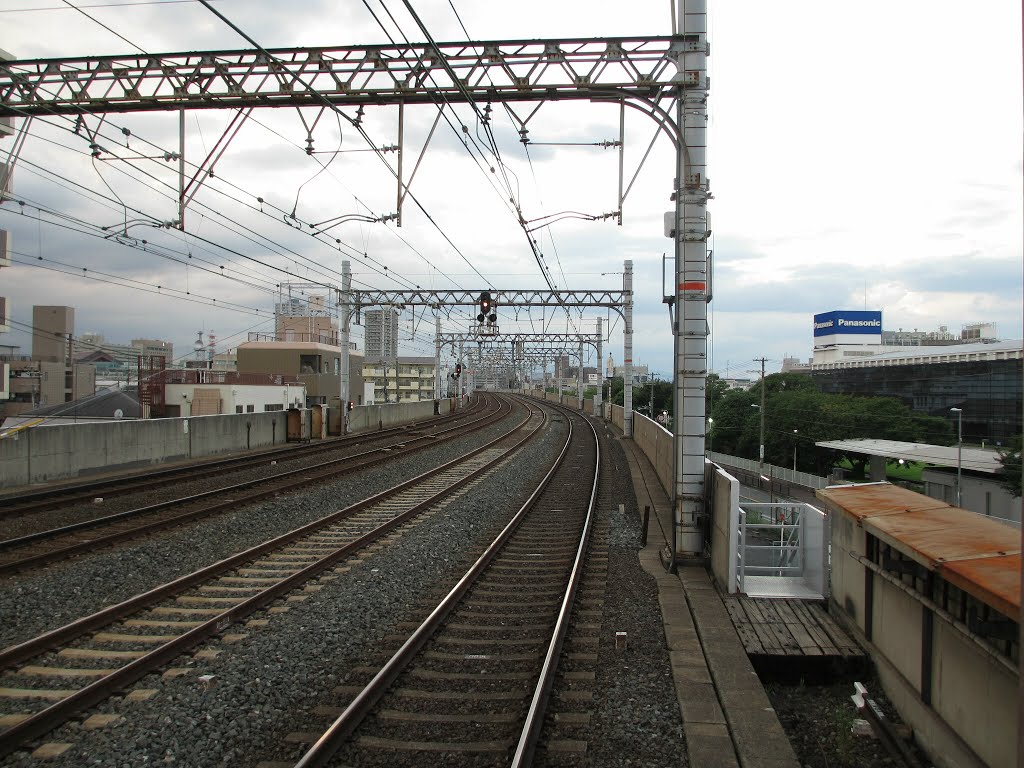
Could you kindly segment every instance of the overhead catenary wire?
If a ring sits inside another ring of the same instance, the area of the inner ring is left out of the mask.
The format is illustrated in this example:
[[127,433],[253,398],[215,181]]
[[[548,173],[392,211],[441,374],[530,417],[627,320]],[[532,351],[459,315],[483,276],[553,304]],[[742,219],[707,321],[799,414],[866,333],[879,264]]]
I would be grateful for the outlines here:
[[[220,223],[230,230],[236,227],[251,233],[255,237],[259,238],[269,244],[275,247],[278,251],[278,255],[285,256],[285,252],[289,253],[298,258],[309,263],[312,268],[325,277],[328,275],[323,274],[324,267],[317,262],[313,262],[309,257],[292,250],[281,244],[276,242],[268,237],[240,223],[234,219],[199,201],[195,203],[204,210],[206,210],[224,220]],[[161,185],[170,191],[173,191],[173,186],[141,169],[136,169],[155,182]],[[258,208],[241,200],[227,196],[230,199],[243,204],[253,210],[269,216],[270,215]],[[51,139],[46,139],[42,136],[43,140],[49,141],[72,151],[80,152],[82,154],[88,154],[80,150],[76,150],[72,147],[56,142]],[[326,270],[330,272],[332,277],[340,280],[341,273],[329,268]],[[376,270],[382,276],[388,277],[386,264],[382,267],[384,271]],[[352,258],[359,256],[366,258],[368,254],[362,253],[352,253]],[[108,152],[108,154],[111,154],[113,158],[120,159],[118,156]],[[153,188],[150,184],[150,188],[157,192],[159,195],[159,190]],[[250,239],[254,244],[260,244],[258,241]],[[225,194],[222,190],[214,190],[221,194]],[[261,206],[264,201],[261,198],[256,198],[260,200]],[[165,193],[165,197],[171,198],[169,194]],[[236,229],[234,234],[241,234]],[[284,209],[277,209],[282,212],[285,213]],[[302,232],[301,226],[296,227]],[[395,280],[400,283],[401,279],[399,278]],[[305,222],[298,222],[298,224],[305,224]],[[270,216],[271,220],[276,217]],[[311,228],[312,225],[305,225]],[[111,194],[116,194],[111,190]],[[273,208],[272,204],[267,203]],[[117,169],[123,172],[123,169]],[[130,174],[128,178],[132,178]],[[119,203],[123,204],[119,199]],[[304,234],[312,234],[307,232]],[[339,240],[335,242],[342,242]],[[151,144],[151,146],[157,146]],[[48,171],[50,169],[44,169]]]
[[[275,61],[275,57],[210,4],[210,0],[199,0],[200,3],[270,60]],[[408,196],[449,244],[472,269],[486,282],[484,277],[455,244],[443,229],[422,205],[417,198],[411,191],[407,191]],[[301,77],[295,75],[294,79],[313,96],[319,100],[323,105],[335,112],[344,115],[339,109],[318,91],[305,82]],[[397,173],[391,166],[381,152],[370,139],[363,127],[350,120],[353,126],[374,150],[375,154],[379,157],[387,169],[397,178]]]

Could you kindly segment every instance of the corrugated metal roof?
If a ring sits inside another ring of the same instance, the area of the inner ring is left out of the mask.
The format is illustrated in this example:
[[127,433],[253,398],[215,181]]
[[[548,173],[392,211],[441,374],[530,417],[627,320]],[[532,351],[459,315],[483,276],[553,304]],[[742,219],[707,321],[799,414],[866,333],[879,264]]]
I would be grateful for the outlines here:
[[957,587],[974,596],[1000,613],[1016,621],[1020,614],[1020,573],[1022,565],[1020,553],[1011,555],[973,560],[963,560],[945,564],[942,569],[943,577]]
[[827,502],[833,502],[836,508],[841,509],[859,520],[875,516],[930,509],[949,508],[947,503],[905,489],[886,482],[832,486],[816,491],[817,497]]
[[924,463],[949,467],[956,467],[959,459],[962,469],[988,473],[997,473],[1002,471],[998,450],[969,447],[946,446],[877,439],[851,439],[849,440],[823,441],[815,442],[816,446],[844,451]]
[[1020,613],[1021,533],[1016,528],[887,483],[871,483],[829,487],[816,492],[830,510],[843,512],[855,518],[866,531],[928,568],[996,610],[1017,621]]

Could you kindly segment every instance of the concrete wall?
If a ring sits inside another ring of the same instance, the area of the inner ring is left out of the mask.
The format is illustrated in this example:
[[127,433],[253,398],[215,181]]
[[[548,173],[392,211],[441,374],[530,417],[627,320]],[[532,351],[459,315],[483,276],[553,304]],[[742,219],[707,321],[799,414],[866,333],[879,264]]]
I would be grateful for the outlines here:
[[199,417],[183,419],[165,419],[76,424],[34,427],[0,441],[0,487],[7,488],[36,483],[76,478],[111,471],[119,471],[172,461],[193,459],[225,453],[282,444],[286,441],[286,411]]
[[867,633],[866,567],[854,558],[866,554],[866,531],[849,516],[832,510],[831,539],[832,543],[831,570],[832,612],[853,633],[872,656],[886,693],[905,721],[914,729],[915,738],[942,768],[1011,768],[1016,765],[1017,701],[1018,675],[996,660],[939,613],[933,612],[933,639],[931,673],[931,707],[921,699],[923,606],[916,598],[878,574],[872,574],[871,633]]
[[[996,477],[986,478],[969,475],[962,475],[961,500],[960,507],[983,515],[995,517],[1020,523],[1022,519],[1022,497],[1012,497]],[[925,486],[925,495],[956,506],[956,477],[955,470],[930,468],[925,468],[922,473],[922,480]]]
[[622,406],[614,405],[610,405],[610,422],[621,430],[624,430],[624,409]]
[[[11,488],[23,485],[84,477],[104,472],[121,471],[167,462],[195,459],[227,453],[286,444],[288,411],[265,412],[181,418],[39,426],[24,430],[0,441],[0,488]],[[433,400],[387,405],[357,407],[350,413],[352,432],[373,430],[424,419],[434,416]],[[453,412],[454,404],[447,400],[440,403],[441,414]]]
[[349,414],[349,430],[353,433],[375,430],[432,417],[434,413],[434,401],[429,399],[424,401],[395,403],[355,407]]
[[662,486],[671,496],[673,481],[674,460],[673,455],[673,436],[663,427],[645,416],[634,412],[633,421],[634,440],[643,453],[650,460],[656,471]]
[[705,468],[706,493],[710,493],[711,500],[710,540],[712,574],[717,582],[730,594],[737,592],[737,552],[733,542],[732,534],[738,524],[734,512],[738,510],[740,485],[738,480],[713,463],[706,461]]

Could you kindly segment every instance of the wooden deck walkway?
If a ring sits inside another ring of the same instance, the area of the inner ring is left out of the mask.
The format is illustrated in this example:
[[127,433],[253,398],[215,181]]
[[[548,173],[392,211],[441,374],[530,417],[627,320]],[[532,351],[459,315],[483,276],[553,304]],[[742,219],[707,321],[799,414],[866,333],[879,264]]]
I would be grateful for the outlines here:
[[864,653],[856,643],[829,615],[819,603],[803,600],[759,598],[723,595],[723,601],[749,656],[806,656],[847,658],[863,657]]

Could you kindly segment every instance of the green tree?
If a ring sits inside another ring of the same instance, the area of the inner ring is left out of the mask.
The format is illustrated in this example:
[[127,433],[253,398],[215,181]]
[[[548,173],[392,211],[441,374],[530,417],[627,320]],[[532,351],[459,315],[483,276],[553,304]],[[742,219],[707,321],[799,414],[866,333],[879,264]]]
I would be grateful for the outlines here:
[[[864,455],[817,448],[816,442],[861,438],[949,444],[953,442],[952,425],[945,419],[916,414],[896,398],[819,393],[807,375],[786,373],[769,376],[764,380],[765,398],[764,442],[766,463],[792,467],[795,447],[798,469],[825,476],[836,461],[847,458],[858,473],[863,473],[867,459]],[[709,438],[714,450],[756,460],[760,443],[760,423],[761,381],[748,391],[729,390],[715,401],[711,412],[712,434]]]
[[1018,435],[1011,439],[1009,445],[999,451],[999,461],[1003,467],[1000,473],[1001,484],[1015,497],[1021,497],[1022,493],[1022,447],[1024,436]]

